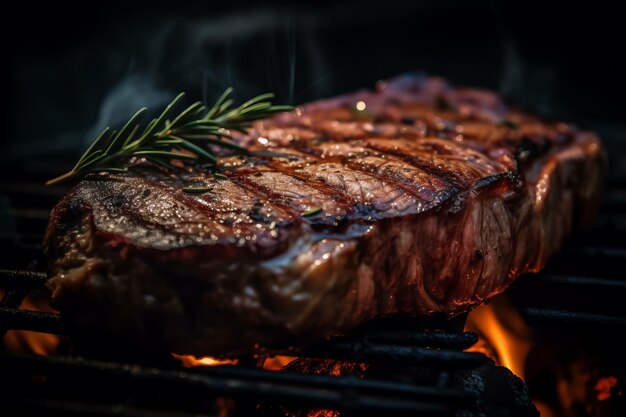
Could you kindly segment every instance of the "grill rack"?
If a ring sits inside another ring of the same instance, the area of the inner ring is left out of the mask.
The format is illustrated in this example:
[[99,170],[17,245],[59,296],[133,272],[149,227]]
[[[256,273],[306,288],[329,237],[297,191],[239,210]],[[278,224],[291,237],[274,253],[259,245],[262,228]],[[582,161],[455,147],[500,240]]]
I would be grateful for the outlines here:
[[[256,369],[248,361],[239,366],[184,369],[168,363],[157,364],[89,359],[74,355],[45,357],[0,353],[1,378],[16,383],[6,392],[11,401],[5,404],[23,411],[46,411],[47,415],[160,416],[216,415],[215,402],[205,400],[224,396],[257,404],[270,404],[260,415],[277,415],[271,404],[294,405],[300,408],[334,408],[348,415],[412,414],[429,415],[477,414],[478,404],[468,392],[452,385],[455,373],[463,369],[476,369],[488,362],[482,355],[462,351],[476,341],[476,334],[459,333],[459,327],[438,332],[415,330],[416,323],[391,323],[394,327],[382,326],[347,337],[335,338],[313,346],[298,356],[348,359],[404,368],[413,378],[398,381],[372,378],[361,379],[350,376],[334,377]],[[579,327],[622,329],[626,326],[626,313],[619,307],[625,291],[626,239],[626,179],[619,177],[609,178],[598,227],[592,234],[571,242],[542,274],[516,281],[508,291],[527,321],[536,326]],[[70,336],[71,330],[58,314],[28,311],[18,307],[30,292],[43,288],[46,277],[42,271],[40,244],[50,208],[68,189],[41,187],[48,174],[35,164],[23,181],[0,184],[0,192],[10,196],[10,206],[4,207],[14,220],[15,233],[0,236],[0,248],[12,255],[9,269],[0,269],[0,288],[7,289],[0,303],[0,334],[19,329]],[[536,297],[538,285],[549,293],[565,293],[577,300],[588,295],[589,288],[604,302],[599,305],[567,301],[557,306],[547,297]],[[43,375],[63,388],[56,390],[46,383],[34,384],[23,379],[26,370],[29,377]],[[154,392],[167,392],[168,401],[153,404]],[[443,323],[418,323],[418,328],[436,328]],[[55,164],[50,164],[50,171],[61,172]],[[254,404],[247,411],[260,413]]]

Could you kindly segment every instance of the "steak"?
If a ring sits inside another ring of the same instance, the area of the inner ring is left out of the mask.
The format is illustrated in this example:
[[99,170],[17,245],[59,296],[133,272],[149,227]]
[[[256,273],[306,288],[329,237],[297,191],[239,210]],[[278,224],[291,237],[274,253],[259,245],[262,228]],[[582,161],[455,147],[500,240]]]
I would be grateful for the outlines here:
[[[539,271],[576,224],[589,224],[595,211],[605,163],[600,140],[593,134],[560,122],[548,122],[508,107],[493,93],[475,89],[455,89],[439,78],[403,76],[378,85],[374,91],[361,91],[300,106],[290,113],[257,122],[249,133],[236,139],[250,150],[250,156],[224,156],[216,168],[200,164],[168,171],[143,159],[130,160],[126,174],[104,173],[90,174],[68,193],[52,211],[45,241],[53,300],[66,319],[84,334],[103,334],[155,349],[216,356],[246,354],[262,349],[284,349],[347,330],[377,316],[399,314],[452,316],[466,311],[504,290],[521,273]],[[216,169],[228,179],[212,174]]]

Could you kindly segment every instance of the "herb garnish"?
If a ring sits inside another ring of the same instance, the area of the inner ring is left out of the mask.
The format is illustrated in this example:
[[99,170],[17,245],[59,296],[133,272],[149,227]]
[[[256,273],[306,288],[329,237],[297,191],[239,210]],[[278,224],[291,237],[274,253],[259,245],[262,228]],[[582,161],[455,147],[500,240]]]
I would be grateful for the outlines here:
[[269,101],[274,95],[270,93],[260,95],[233,109],[233,100],[229,98],[234,89],[228,87],[209,110],[200,102],[196,102],[177,114],[173,112],[184,96],[181,92],[165,109],[159,116],[148,123],[144,130],[139,133],[139,121],[147,111],[146,107],[141,109],[117,132],[106,128],[95,140],[70,171],[56,178],[50,180],[45,184],[50,185],[70,180],[95,171],[124,172],[123,163],[132,157],[143,157],[168,169],[174,169],[171,159],[186,160],[204,160],[210,163],[216,163],[217,157],[207,145],[231,149],[240,154],[247,154],[248,150],[231,141],[230,130],[246,133],[253,121],[268,117],[278,112],[291,111],[293,106],[274,105]]
[[310,217],[322,212],[322,208],[318,208],[313,208],[306,211],[302,213],[302,216],[305,217]]

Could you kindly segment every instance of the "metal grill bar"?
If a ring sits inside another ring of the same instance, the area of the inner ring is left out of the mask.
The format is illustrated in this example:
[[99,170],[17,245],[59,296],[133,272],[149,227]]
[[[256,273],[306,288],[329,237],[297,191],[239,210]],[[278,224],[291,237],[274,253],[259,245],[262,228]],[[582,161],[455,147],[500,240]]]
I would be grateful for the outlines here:
[[[20,306],[27,294],[28,290],[19,285],[4,285],[4,283],[0,282],[0,286],[7,288],[7,290],[0,301],[0,311],[18,311],[20,310],[15,310]],[[4,337],[4,336],[8,330],[13,328],[12,324],[10,320],[1,320],[0,331],[0,338]],[[3,271],[0,269],[0,279],[3,275]],[[0,312],[0,318],[2,317],[2,313]]]
[[0,287],[8,288],[29,287],[43,286],[47,280],[47,276],[44,272],[10,269],[0,269]]
[[18,330],[24,330],[62,335],[68,335],[67,329],[60,315],[56,314],[29,310],[11,308],[0,306],[0,319],[4,325],[9,329]]
[[395,331],[372,331],[364,335],[365,341],[371,341],[389,343],[395,343],[415,346],[419,346],[435,348],[449,348],[461,350],[468,348],[477,342],[478,336],[472,333],[425,332]]
[[606,315],[595,314],[558,310],[534,308],[524,308],[521,313],[530,324],[551,324],[575,326],[583,325],[588,326],[626,327],[626,318]]
[[578,247],[574,246],[572,247],[564,248],[564,252],[572,255],[581,256],[579,255],[590,257],[602,257],[622,259],[626,259],[626,248],[620,248],[604,247],[592,246]]
[[612,280],[595,277],[577,276],[561,275],[543,274],[541,276],[541,280],[548,283],[564,285],[570,285],[580,287],[603,287],[607,289],[626,289],[626,281]]
[[434,367],[463,369],[479,366],[487,360],[483,354],[463,352],[451,350],[437,350],[426,348],[406,346],[391,345],[346,341],[336,339],[329,343],[318,344],[298,353],[299,356],[312,357],[331,357],[335,359],[370,363],[374,362],[389,361],[411,365],[427,364]]

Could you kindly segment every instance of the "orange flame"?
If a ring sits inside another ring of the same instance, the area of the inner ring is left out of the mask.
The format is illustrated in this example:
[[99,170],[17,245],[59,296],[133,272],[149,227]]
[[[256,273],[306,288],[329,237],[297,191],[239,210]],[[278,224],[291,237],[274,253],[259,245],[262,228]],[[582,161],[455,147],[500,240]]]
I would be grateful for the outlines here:
[[288,356],[279,355],[275,356],[269,357],[264,361],[262,368],[266,370],[278,371],[282,369],[297,358],[296,357]]
[[219,359],[212,357],[208,356],[204,356],[199,358],[193,355],[179,355],[172,352],[172,356],[176,359],[181,361],[183,366],[187,368],[201,366],[206,366],[208,367],[226,365],[236,365],[239,361],[236,359]]
[[467,350],[470,351],[477,351],[491,357],[498,364],[506,367],[517,376],[524,379],[524,370],[527,356],[532,346],[529,330],[520,315],[511,304],[504,294],[492,299],[489,304],[484,304],[471,311],[468,318],[465,330],[478,333],[480,337],[479,343]]
[[47,356],[56,353],[60,341],[60,337],[56,335],[33,332],[29,331],[13,330],[7,332],[3,339],[4,344],[8,351],[13,352],[27,352],[42,356]]
[[[2,340],[5,347],[9,352],[13,352],[32,353],[37,355],[46,356],[56,353],[61,340],[60,336],[52,334],[43,333],[21,330],[9,330]],[[41,298],[35,298],[28,296],[22,303],[20,307],[22,309],[45,312],[49,312],[58,313],[49,305],[49,300]],[[0,289],[0,298],[4,291]]]
[[[199,358],[193,355],[181,355],[174,353],[171,354],[175,359],[180,360],[183,366],[187,368],[201,366],[206,366],[210,367],[214,366],[231,365],[236,365],[239,363],[238,359],[220,359],[208,356],[199,357]],[[287,365],[296,359],[296,357],[280,355],[268,357],[259,361],[262,365],[262,369],[276,371],[283,369]]]

